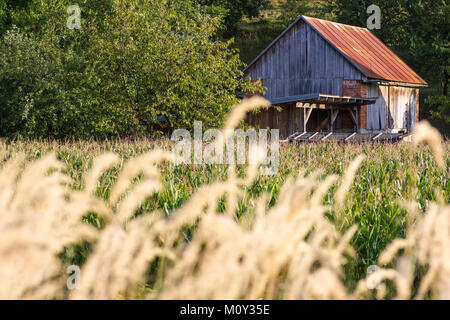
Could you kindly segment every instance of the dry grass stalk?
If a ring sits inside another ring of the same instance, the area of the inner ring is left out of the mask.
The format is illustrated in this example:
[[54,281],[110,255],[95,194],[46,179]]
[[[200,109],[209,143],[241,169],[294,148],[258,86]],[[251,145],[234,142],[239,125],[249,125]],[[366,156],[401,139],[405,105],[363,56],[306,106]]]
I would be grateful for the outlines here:
[[446,165],[444,159],[444,148],[442,144],[442,137],[437,129],[433,128],[427,121],[421,121],[416,127],[414,131],[413,139],[415,144],[417,145],[421,143],[425,143],[429,145],[433,153],[436,162],[440,169],[446,169]]
[[[62,171],[63,165],[51,154],[23,167],[23,156],[17,155],[7,161],[0,171],[0,281],[0,299],[25,298],[117,299],[134,296],[139,285],[144,283],[150,262],[159,257],[165,257],[171,262],[162,278],[164,286],[149,294],[146,298],[193,299],[345,299],[368,297],[371,292],[367,287],[367,280],[394,281],[398,298],[413,298],[414,273],[419,266],[428,266],[428,271],[421,281],[416,298],[424,298],[429,293],[434,298],[450,298],[450,207],[442,201],[431,205],[424,216],[412,208],[409,230],[406,239],[400,239],[391,244],[380,257],[380,267],[395,261],[395,268],[381,268],[378,273],[362,280],[353,293],[349,293],[344,284],[343,266],[354,251],[349,244],[357,228],[351,228],[342,235],[324,213],[333,209],[323,205],[323,197],[337,181],[337,176],[330,176],[321,182],[319,170],[307,176],[302,171],[296,180],[290,178],[283,187],[276,205],[268,209],[268,195],[263,195],[257,202],[255,214],[239,223],[234,216],[238,201],[245,196],[245,187],[251,185],[258,176],[257,164],[249,167],[244,178],[238,178],[234,167],[229,167],[227,179],[200,188],[185,205],[168,218],[157,212],[147,213],[137,218],[132,217],[144,199],[162,188],[156,163],[169,160],[171,155],[166,152],[157,150],[127,161],[106,202],[94,196],[101,174],[121,161],[116,154],[107,153],[96,158],[85,178],[83,191],[75,191],[67,187],[71,180]],[[83,266],[81,274],[81,289],[67,293],[63,265],[57,256],[68,246],[83,241],[94,242],[94,249]],[[439,166],[445,165],[439,137],[425,123],[418,126],[416,142],[429,142]],[[234,109],[224,129],[234,129],[246,112],[269,103],[259,97],[245,101]],[[364,158],[359,156],[349,167],[336,194],[335,204],[343,206],[354,177]],[[96,229],[81,220],[87,212],[94,212],[108,219],[103,229]],[[191,242],[180,241],[180,234],[183,227],[198,223]],[[225,196],[227,200],[227,214],[217,213],[217,204]],[[382,282],[376,298],[383,298],[387,292],[386,285]],[[1,158],[6,157],[7,152],[2,151]],[[400,257],[399,249],[406,249]]]

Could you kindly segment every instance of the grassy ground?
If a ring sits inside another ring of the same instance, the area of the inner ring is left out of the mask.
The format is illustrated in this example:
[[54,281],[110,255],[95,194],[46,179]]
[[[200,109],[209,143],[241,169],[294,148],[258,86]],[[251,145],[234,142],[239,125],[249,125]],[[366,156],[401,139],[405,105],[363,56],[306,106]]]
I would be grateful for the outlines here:
[[[237,220],[244,219],[255,210],[255,199],[265,193],[269,194],[271,207],[275,204],[281,187],[288,178],[298,176],[300,172],[306,176],[319,169],[323,178],[332,173],[342,175],[350,163],[358,154],[365,154],[367,157],[357,175],[344,210],[343,220],[335,221],[331,211],[329,217],[342,232],[355,224],[359,227],[351,243],[357,253],[357,258],[347,260],[345,280],[350,288],[365,275],[368,267],[375,264],[381,251],[394,239],[405,237],[406,227],[406,213],[398,202],[405,200],[415,200],[423,211],[427,208],[428,202],[436,199],[438,190],[444,194],[446,203],[450,203],[450,182],[446,173],[437,169],[428,148],[415,149],[408,143],[389,145],[373,144],[361,145],[324,143],[314,144],[285,146],[281,148],[281,163],[278,175],[271,177],[260,177],[247,191],[246,196],[242,199],[236,216]],[[73,181],[72,188],[81,189],[82,183],[81,178],[90,168],[94,157],[106,151],[117,152],[124,161],[159,146],[167,149],[171,147],[168,141],[141,141],[81,142],[3,142],[3,154],[0,154],[0,168],[3,164],[4,160],[17,153],[24,152],[29,160],[37,159],[50,152],[55,152],[58,158],[64,162]],[[175,210],[181,207],[199,187],[226,178],[227,166],[210,165],[204,166],[175,166],[167,164],[161,167],[164,186],[163,191],[147,199],[137,213],[147,212],[159,209],[169,216]],[[119,166],[112,169],[102,176],[97,191],[98,196],[107,199],[111,188],[123,166]],[[68,263],[82,264],[90,249],[87,244],[67,251],[65,257]],[[89,222],[99,227],[103,224],[94,214],[86,217]],[[324,203],[331,204],[334,187],[324,198]],[[185,241],[191,241],[192,230],[187,228],[185,232]],[[219,210],[225,210],[226,203],[219,204]],[[446,155],[450,147],[450,143],[446,143]],[[447,155],[447,167],[450,161]]]

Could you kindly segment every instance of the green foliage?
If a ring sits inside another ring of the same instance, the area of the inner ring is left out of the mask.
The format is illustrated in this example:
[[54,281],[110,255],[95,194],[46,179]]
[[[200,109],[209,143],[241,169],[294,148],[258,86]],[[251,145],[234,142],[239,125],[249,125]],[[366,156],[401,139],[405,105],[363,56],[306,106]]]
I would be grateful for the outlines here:
[[0,25],[4,26],[6,22],[7,14],[7,10],[6,1],[4,0],[0,0]]
[[430,106],[432,110],[431,113],[433,117],[444,120],[446,124],[450,124],[450,99],[446,96],[432,96],[426,99],[426,103]]
[[230,107],[238,101],[234,94],[240,87],[240,61],[234,51],[228,49],[229,43],[211,41],[219,25],[219,21],[195,9],[189,2],[169,1],[158,2],[152,6],[142,4],[138,1],[127,1],[122,3],[117,3],[113,10],[113,16],[104,23],[106,31],[93,39],[94,53],[104,58],[96,66],[108,89],[104,94],[118,97],[115,106],[122,108],[130,108],[137,116],[141,123],[145,121],[149,130],[169,131],[178,127],[190,128],[194,120],[203,121],[205,126],[220,126]]
[[0,77],[0,135],[10,137],[71,137],[88,138],[92,136],[101,137],[122,132],[123,128],[118,128],[113,119],[118,118],[122,115],[118,110],[103,103],[93,84],[88,83],[92,76],[84,59],[71,50],[64,50],[57,46],[50,40],[37,40],[31,35],[25,35],[16,28],[6,32],[0,46],[0,64],[1,68]]
[[69,29],[66,25],[70,0],[52,0],[46,1],[30,0],[23,6],[9,7],[8,18],[13,27],[5,33],[0,45],[0,111],[2,124],[0,135],[5,136],[103,138],[114,135],[135,133],[166,134],[177,128],[190,128],[195,120],[203,121],[205,127],[219,127],[230,109],[251,85],[243,81],[240,69],[242,65],[235,51],[230,48],[231,42],[215,41],[214,37],[220,25],[220,18],[208,15],[206,8],[198,8],[189,0],[140,1],[136,0],[83,0],[78,2],[82,12],[81,29]]
[[311,2],[310,0],[282,0],[279,5],[279,10],[283,13],[279,15],[279,20],[287,27],[293,22],[301,15],[316,15],[317,10],[320,9],[320,4]]
[[[247,190],[246,196],[241,199],[236,215],[236,219],[243,219],[255,213],[257,200],[265,193],[268,197],[268,206],[273,206],[277,203],[281,187],[289,179],[297,177],[300,172],[307,175],[320,169],[322,179],[331,174],[342,176],[352,160],[358,155],[364,153],[367,157],[355,178],[343,212],[339,214],[330,208],[329,217],[340,231],[345,231],[355,224],[358,228],[351,243],[357,254],[353,259],[349,259],[345,269],[345,279],[350,288],[359,280],[365,278],[368,266],[376,264],[381,252],[395,239],[405,238],[408,215],[400,203],[411,200],[419,204],[420,210],[426,211],[432,201],[436,201],[440,192],[446,204],[450,202],[450,180],[446,171],[438,170],[428,148],[413,149],[407,144],[384,145],[380,144],[356,145],[351,144],[341,145],[330,143],[282,146],[280,150],[280,167],[276,176],[261,176]],[[81,177],[88,172],[96,155],[106,151],[116,151],[124,161],[119,165],[109,170],[101,177],[96,193],[100,198],[108,199],[111,189],[126,161],[157,147],[167,149],[173,146],[165,140],[159,141],[142,140],[130,143],[118,141],[98,143],[81,142],[64,144],[16,141],[10,143],[11,153],[24,152],[27,156],[27,160],[37,159],[47,152],[56,152],[58,159],[65,163],[68,173],[74,181],[73,189],[81,189],[83,184]],[[228,165],[210,165],[200,166],[163,164],[160,167],[164,189],[143,202],[136,214],[158,210],[169,216],[185,204],[198,189],[208,184],[227,179]],[[89,248],[81,245],[66,253],[77,264]],[[324,196],[323,204],[332,207],[336,185]],[[89,215],[84,219],[97,227],[103,225],[95,215]],[[193,226],[187,226],[184,231],[185,241],[191,241]],[[449,152],[450,144],[446,143],[444,152],[447,156],[446,163],[450,164]],[[239,171],[243,173],[244,166],[238,166]],[[220,208],[224,208],[227,203],[221,203]]]
[[194,0],[199,4],[208,6],[212,12],[223,20],[224,28],[223,33],[226,38],[236,35],[237,27],[237,23],[244,17],[252,18],[259,16],[260,11],[268,5],[269,0]]

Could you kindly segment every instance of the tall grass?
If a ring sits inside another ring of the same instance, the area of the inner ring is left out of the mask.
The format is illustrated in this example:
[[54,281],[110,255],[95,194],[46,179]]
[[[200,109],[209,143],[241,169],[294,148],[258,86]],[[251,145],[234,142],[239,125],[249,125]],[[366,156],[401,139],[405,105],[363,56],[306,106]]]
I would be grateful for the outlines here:
[[[281,168],[275,177],[257,176],[255,166],[226,167],[218,165],[196,166],[174,166],[170,161],[170,141],[111,141],[107,142],[3,141],[0,147],[1,170],[0,175],[0,282],[0,298],[69,298],[118,299],[122,298],[269,299],[428,298],[445,298],[449,296],[450,232],[448,157],[449,143],[442,145],[438,134],[423,123],[417,133],[417,143],[426,141],[432,148],[405,143],[394,145],[341,145],[330,143],[281,147]],[[72,263],[81,266],[81,289],[67,291],[65,268]],[[370,290],[366,284],[374,279],[384,281],[378,290]],[[368,267],[378,265],[381,271],[367,275]],[[237,109],[246,109],[257,101],[253,100]]]

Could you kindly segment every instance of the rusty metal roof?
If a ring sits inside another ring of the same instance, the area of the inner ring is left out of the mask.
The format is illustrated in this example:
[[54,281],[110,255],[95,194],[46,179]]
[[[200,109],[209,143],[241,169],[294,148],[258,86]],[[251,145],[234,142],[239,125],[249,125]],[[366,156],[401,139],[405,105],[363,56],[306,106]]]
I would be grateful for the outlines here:
[[333,44],[337,49],[355,64],[370,78],[392,81],[426,85],[427,83],[418,75],[413,70],[366,28],[356,27],[304,16],[306,21],[327,40]]
[[367,29],[304,16],[301,16],[293,23],[278,37],[257,57],[252,61],[244,71],[248,69],[261,57],[281,38],[294,26],[301,20],[307,23],[315,30],[330,44],[339,52],[344,56],[359,70],[366,76],[373,79],[380,80],[423,85],[428,84],[418,75],[403,61],[374,35]]

